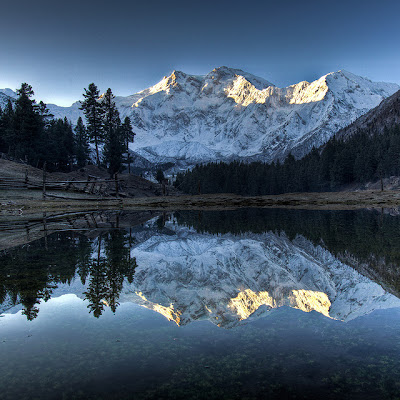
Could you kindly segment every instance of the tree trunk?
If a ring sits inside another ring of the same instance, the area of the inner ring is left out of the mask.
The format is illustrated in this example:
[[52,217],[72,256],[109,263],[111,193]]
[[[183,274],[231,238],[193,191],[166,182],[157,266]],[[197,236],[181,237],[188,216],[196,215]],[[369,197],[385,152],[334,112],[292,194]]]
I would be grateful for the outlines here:
[[100,166],[99,157],[98,143],[97,136],[95,136],[95,140],[96,156],[96,160],[97,166]]

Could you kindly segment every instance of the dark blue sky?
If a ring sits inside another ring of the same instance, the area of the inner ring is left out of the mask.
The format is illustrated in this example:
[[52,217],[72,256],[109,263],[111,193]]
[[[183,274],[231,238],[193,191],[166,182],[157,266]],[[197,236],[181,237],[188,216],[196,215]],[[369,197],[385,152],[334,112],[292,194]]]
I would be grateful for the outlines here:
[[16,89],[24,80],[33,86],[37,100],[67,105],[80,98],[84,88],[94,81],[102,91],[110,87],[117,95],[128,95],[152,85],[176,69],[195,74],[205,74],[215,67],[225,65],[238,68],[263,77],[279,86],[285,86],[303,80],[312,80],[332,71],[343,69],[376,80],[400,83],[400,30],[399,26],[400,4],[398,0],[363,1],[359,0],[337,1],[314,0],[264,1],[160,1],[152,0],[134,1],[72,0],[61,2],[54,0],[21,0],[2,4],[0,28],[0,88],[9,87]]

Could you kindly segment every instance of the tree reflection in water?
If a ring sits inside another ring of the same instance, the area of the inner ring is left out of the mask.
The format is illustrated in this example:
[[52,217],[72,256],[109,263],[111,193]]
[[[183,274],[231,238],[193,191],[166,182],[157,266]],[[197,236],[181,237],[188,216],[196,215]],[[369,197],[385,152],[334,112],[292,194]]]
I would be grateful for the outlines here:
[[82,283],[89,286],[84,294],[90,303],[88,307],[93,314],[97,318],[103,313],[105,305],[108,305],[114,313],[119,305],[118,300],[125,279],[131,284],[133,280],[136,266],[136,259],[130,257],[130,247],[133,241],[131,231],[118,230],[101,233],[96,239],[90,239],[82,234],[74,232],[58,232],[36,241],[14,249],[10,249],[0,252],[0,303],[1,309],[7,309],[18,304],[23,306],[22,312],[30,321],[36,318],[39,311],[38,304],[42,301],[48,301],[59,284],[71,284],[75,277],[79,277]]
[[95,257],[91,261],[89,266],[90,280],[88,289],[84,294],[89,303],[88,307],[96,318],[100,317],[104,310],[104,306],[109,306],[114,314],[119,304],[118,299],[123,287],[123,283],[126,278],[130,284],[133,282],[134,272],[137,265],[135,258],[131,258],[130,253],[130,249],[131,235],[127,236],[124,231],[118,230],[113,230],[104,236],[100,235],[97,240],[97,252]]

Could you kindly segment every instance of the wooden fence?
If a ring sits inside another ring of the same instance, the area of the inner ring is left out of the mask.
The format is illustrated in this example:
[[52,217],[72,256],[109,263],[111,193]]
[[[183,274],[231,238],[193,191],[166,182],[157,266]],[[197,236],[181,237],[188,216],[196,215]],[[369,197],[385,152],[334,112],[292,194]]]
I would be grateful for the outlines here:
[[90,175],[86,180],[49,180],[44,168],[42,182],[41,180],[29,177],[27,171],[24,178],[0,177],[0,190],[17,190],[21,189],[28,190],[41,190],[43,194],[43,199],[54,196],[47,193],[48,190],[54,190],[71,191],[98,195],[102,196],[108,196],[111,192],[118,196],[120,182],[116,173],[114,179],[102,179],[98,177]]

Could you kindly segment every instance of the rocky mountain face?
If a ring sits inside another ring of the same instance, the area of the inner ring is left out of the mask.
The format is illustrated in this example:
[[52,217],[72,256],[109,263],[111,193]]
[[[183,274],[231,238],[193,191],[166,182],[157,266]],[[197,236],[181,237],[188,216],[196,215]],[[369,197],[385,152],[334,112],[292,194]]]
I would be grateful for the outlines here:
[[123,114],[131,116],[138,134],[136,151],[145,158],[151,160],[198,162],[207,160],[241,158],[269,161],[283,158],[291,151],[297,158],[309,152],[313,146],[321,145],[340,129],[379,103],[397,89],[397,85],[372,82],[344,71],[329,74],[312,83],[302,82],[282,89],[236,70],[222,67],[214,70],[204,77],[191,76],[180,72],[175,72],[153,87],[134,96],[127,102],[119,100],[119,107]]
[[[323,144],[339,130],[358,118],[399,89],[399,85],[387,83],[376,83],[345,71],[330,73],[311,83],[305,81],[285,88],[278,88],[268,81],[237,69],[219,67],[204,76],[189,75],[179,71],[175,71],[155,85],[138,93],[125,97],[116,97],[116,103],[122,117],[129,116],[137,135],[131,149],[146,160],[155,163],[171,162],[186,165],[209,161],[240,159],[270,161],[283,158],[291,152],[298,158],[306,154],[314,147]],[[78,102],[69,107],[47,106],[56,117],[67,117],[74,123],[81,114]]]
[[386,127],[391,128],[396,125],[400,125],[400,91],[397,91],[391,96],[383,100],[379,105],[360,117],[352,123],[339,131],[336,135],[337,138],[348,138],[360,131],[368,132],[371,134],[378,134],[382,133]]

